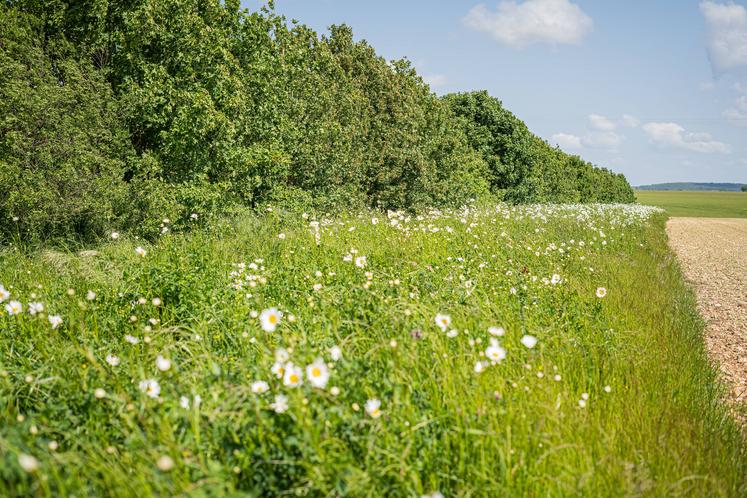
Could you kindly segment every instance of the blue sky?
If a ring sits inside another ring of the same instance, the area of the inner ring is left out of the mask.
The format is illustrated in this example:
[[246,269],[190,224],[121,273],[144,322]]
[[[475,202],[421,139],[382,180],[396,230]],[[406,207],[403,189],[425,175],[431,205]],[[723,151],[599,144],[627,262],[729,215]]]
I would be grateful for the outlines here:
[[[367,40],[386,59],[409,58],[438,94],[484,88],[499,99],[541,137],[597,164],[624,173],[633,184],[673,181],[720,181],[747,182],[747,1],[713,0],[564,0],[428,1],[276,0],[276,11],[325,33],[329,25],[345,23],[352,26],[357,38]],[[264,3],[259,0],[244,0],[245,7],[254,8]]]

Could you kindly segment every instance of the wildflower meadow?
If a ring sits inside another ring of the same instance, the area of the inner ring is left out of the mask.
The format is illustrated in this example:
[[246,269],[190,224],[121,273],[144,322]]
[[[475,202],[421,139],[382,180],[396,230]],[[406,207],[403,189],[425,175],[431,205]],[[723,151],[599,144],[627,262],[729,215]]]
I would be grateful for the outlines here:
[[700,333],[702,324],[665,241],[661,210],[637,205],[494,205],[413,213],[364,210],[326,217],[274,208],[218,219],[188,234],[165,232],[153,243],[117,232],[96,248],[30,251],[11,244],[0,255],[0,496],[423,496],[732,496],[744,493],[745,456],[740,433],[721,402],[722,388],[704,350]]

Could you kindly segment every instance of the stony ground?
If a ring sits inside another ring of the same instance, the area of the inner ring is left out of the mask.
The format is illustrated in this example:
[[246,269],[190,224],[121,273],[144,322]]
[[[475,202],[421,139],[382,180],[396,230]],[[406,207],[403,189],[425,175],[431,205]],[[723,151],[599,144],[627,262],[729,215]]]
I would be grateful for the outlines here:
[[[730,384],[732,399],[740,405],[747,403],[747,219],[701,218],[670,218],[667,227],[671,245],[680,259],[686,279],[692,283],[697,294],[700,313],[707,322],[706,343],[711,355],[719,364]],[[747,423],[747,417],[744,410],[740,410],[742,423]]]

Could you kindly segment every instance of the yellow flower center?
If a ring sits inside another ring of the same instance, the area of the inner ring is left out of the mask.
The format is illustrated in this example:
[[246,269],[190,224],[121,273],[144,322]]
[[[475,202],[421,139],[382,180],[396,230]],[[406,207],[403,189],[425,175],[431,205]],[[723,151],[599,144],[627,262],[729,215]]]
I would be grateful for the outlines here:
[[273,314],[269,316],[268,320],[270,324],[276,325],[278,320],[276,315]]
[[321,374],[321,370],[317,367],[313,367],[311,370],[312,376],[315,377],[319,377]]
[[297,383],[298,381],[299,380],[297,375],[293,374],[292,373],[289,377],[290,383]]

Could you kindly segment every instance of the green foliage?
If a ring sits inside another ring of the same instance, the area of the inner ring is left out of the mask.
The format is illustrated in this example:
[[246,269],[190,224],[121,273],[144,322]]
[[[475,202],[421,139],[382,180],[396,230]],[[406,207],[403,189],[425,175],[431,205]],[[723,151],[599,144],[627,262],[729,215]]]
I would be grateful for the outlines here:
[[597,168],[576,156],[571,156],[551,146],[530,132],[524,123],[503,107],[501,102],[484,91],[445,95],[444,99],[458,118],[465,131],[470,147],[481,154],[489,169],[489,176],[493,192],[503,192],[505,200],[516,202],[634,202],[633,190],[623,176],[604,169]]
[[[37,41],[36,54],[48,65],[65,60],[98,86],[94,95],[72,80],[61,92],[76,97],[77,113],[86,114],[92,107],[109,109],[100,117],[78,120],[71,130],[61,114],[48,115],[49,125],[73,135],[75,128],[90,136],[110,136],[122,150],[117,167],[125,171],[118,181],[106,180],[112,198],[126,191],[133,192],[124,225],[144,235],[153,236],[166,216],[175,228],[188,226],[193,212],[203,216],[284,199],[326,211],[364,207],[417,210],[432,206],[455,206],[497,194],[512,202],[559,201],[631,201],[626,184],[610,180],[611,173],[593,168],[576,168],[566,155],[550,148],[485,92],[437,98],[406,60],[388,62],[364,41],[356,41],[348,26],[333,26],[326,36],[275,14],[271,5],[255,13],[241,10],[239,1],[203,0],[87,0],[83,2],[12,0],[1,7],[9,18],[37,19],[28,35]],[[578,169],[594,176],[582,191],[574,180]],[[6,64],[23,64],[22,55],[5,51]],[[90,169],[102,162],[81,154],[78,163]],[[115,219],[114,206],[101,210],[105,219]],[[8,77],[22,85],[22,75],[10,72]],[[67,226],[60,233],[81,233],[77,228]],[[10,160],[18,162],[21,152],[12,150]],[[108,157],[111,151],[101,147],[96,153]],[[98,230],[107,223],[91,220]],[[125,126],[128,143],[121,142]],[[72,177],[63,169],[58,175]],[[91,210],[76,204],[79,211]]]
[[73,235],[96,236],[118,224],[129,198],[129,187],[123,180],[126,166],[133,157],[126,130],[121,124],[117,103],[102,75],[88,63],[69,56],[53,57],[46,54],[37,35],[35,18],[6,9],[0,9],[0,214],[0,236],[20,235],[31,238]]
[[743,192],[747,192],[747,185],[743,185],[741,188],[742,193]]

